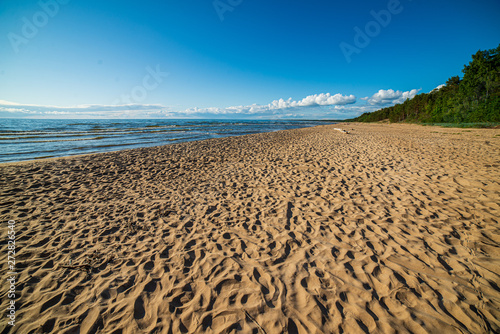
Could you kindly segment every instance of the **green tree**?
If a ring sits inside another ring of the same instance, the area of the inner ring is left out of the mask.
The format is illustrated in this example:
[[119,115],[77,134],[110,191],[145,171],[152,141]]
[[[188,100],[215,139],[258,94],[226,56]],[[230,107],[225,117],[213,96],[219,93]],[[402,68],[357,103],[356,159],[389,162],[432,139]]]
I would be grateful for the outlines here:
[[463,68],[463,78],[453,76],[447,80],[445,86],[428,94],[423,93],[417,95],[411,100],[407,100],[403,103],[390,107],[381,109],[371,113],[366,113],[355,119],[355,121],[368,122],[378,121],[389,118],[390,122],[450,122],[454,123],[469,122],[500,122],[500,44],[497,48],[483,51],[479,50],[476,54],[472,55],[472,61]]

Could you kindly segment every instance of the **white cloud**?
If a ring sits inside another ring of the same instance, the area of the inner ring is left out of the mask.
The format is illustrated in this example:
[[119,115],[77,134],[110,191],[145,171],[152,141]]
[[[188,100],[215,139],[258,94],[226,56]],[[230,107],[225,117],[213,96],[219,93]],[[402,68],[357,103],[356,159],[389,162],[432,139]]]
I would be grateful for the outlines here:
[[362,98],[362,100],[366,100],[370,105],[377,105],[396,104],[403,103],[407,99],[411,99],[416,96],[421,89],[411,89],[413,90],[403,92],[398,90],[394,91],[393,89],[383,90],[381,89],[376,93],[369,97]]
[[194,114],[214,114],[218,115],[235,114],[255,115],[267,113],[273,115],[280,114],[283,110],[305,108],[328,106],[345,105],[356,103],[356,97],[352,95],[347,96],[340,94],[331,95],[330,93],[322,93],[308,96],[299,101],[295,101],[290,98],[286,100],[282,99],[275,100],[266,105],[262,105],[254,104],[246,106],[234,106],[223,108],[191,108],[184,111],[182,113],[193,115]]
[[434,92],[438,91],[439,90],[443,87],[447,85],[444,84],[442,84],[438,86],[432,90],[431,89],[431,93]]
[[78,105],[69,107],[23,104],[0,100],[0,117],[72,118],[223,118],[227,119],[234,118],[278,119],[283,118],[342,119],[356,117],[362,113],[374,111],[382,107],[403,102],[408,98],[412,98],[420,91],[416,89],[404,92],[391,89],[387,90],[380,90],[371,96],[358,99],[353,95],[348,95],[324,93],[311,95],[299,100],[287,99],[277,99],[268,104],[257,104],[234,106],[222,108],[218,107],[202,108],[195,107],[183,110],[174,110],[174,108],[156,104],[103,105]]
[[274,101],[268,105],[270,110],[277,109],[281,109],[301,107],[320,106],[338,105],[342,105],[351,104],[356,102],[356,97],[353,95],[346,96],[339,94],[332,95],[329,93],[323,93],[319,94],[311,95],[299,101],[292,101],[292,97],[287,100],[280,99]]
[[5,106],[15,106],[20,105],[20,104],[8,101],[2,100],[0,100],[0,105]]
[[0,112],[11,114],[33,114],[53,116],[57,115],[68,117],[74,116],[80,118],[89,117],[107,117],[111,118],[116,117],[149,117],[153,116],[160,117],[190,117],[214,115],[228,116],[232,115],[239,116],[246,115],[251,116],[267,114],[272,115],[283,114],[282,110],[353,104],[357,101],[354,95],[345,96],[340,94],[323,93],[308,96],[299,101],[295,101],[290,98],[287,100],[281,99],[273,101],[266,105],[262,105],[254,104],[246,106],[234,106],[223,108],[214,107],[208,108],[200,108],[196,107],[187,109],[182,111],[173,111],[169,108],[161,105],[149,104],[109,105],[79,105],[67,107],[27,104],[23,104],[0,100]]
[[8,101],[0,100],[0,117],[42,117],[53,118],[57,117],[66,118],[107,118],[130,117],[139,118],[158,111],[166,110],[167,108],[160,105],[137,104],[123,105],[79,105],[66,107],[45,105],[26,104],[22,104]]

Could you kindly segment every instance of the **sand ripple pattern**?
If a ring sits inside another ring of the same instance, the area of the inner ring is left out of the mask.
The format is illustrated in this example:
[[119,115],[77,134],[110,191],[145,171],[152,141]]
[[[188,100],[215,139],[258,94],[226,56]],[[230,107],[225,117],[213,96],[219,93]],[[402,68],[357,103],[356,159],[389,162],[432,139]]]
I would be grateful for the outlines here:
[[[433,333],[489,333],[500,332],[500,130],[464,130],[398,125],[342,125],[352,133],[345,135],[328,126],[52,160],[0,165],[1,221],[16,220],[19,270],[17,326],[12,330],[2,314],[0,333]],[[1,262],[2,272],[7,272],[6,245],[2,243]],[[7,284],[0,284],[1,307],[6,306]]]

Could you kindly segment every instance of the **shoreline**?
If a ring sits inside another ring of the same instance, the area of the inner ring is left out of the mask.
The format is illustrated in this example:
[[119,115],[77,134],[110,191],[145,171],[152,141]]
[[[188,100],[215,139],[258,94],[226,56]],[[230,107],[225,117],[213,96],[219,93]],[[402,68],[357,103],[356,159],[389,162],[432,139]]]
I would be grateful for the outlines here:
[[[500,271],[500,129],[437,128],[408,124],[339,123],[312,127],[172,144],[161,146],[0,164],[0,180],[3,201],[0,215],[2,221],[15,220],[18,267],[16,325],[10,333],[37,332],[185,332],[264,331],[268,333],[374,332],[492,332],[500,330],[500,290],[497,284]],[[2,243],[2,272],[7,272],[7,244]],[[0,285],[0,296],[7,296],[8,285]],[[1,322],[0,331],[4,331],[8,321]],[[349,135],[334,129],[346,129]]]
[[[260,133],[254,134],[247,134],[216,138],[209,138],[191,141],[172,142],[171,144],[164,144],[156,146],[147,146],[143,147],[110,151],[70,155],[66,156],[46,157],[37,158],[29,160],[14,161],[8,162],[0,162],[0,166],[4,166],[28,163],[46,162],[61,159],[66,159],[82,157],[86,156],[120,152],[151,148],[155,148],[186,143],[190,143],[236,137],[249,136],[255,135]],[[380,122],[368,123],[348,121],[339,121],[317,120],[314,122],[338,122],[336,123],[321,125],[317,125],[310,127],[297,128],[292,130],[320,127],[323,126],[331,126],[336,124],[343,127],[347,127],[350,125],[360,125],[400,126],[404,127],[405,126],[413,127],[417,126],[433,127],[441,129],[456,130],[496,130],[500,127],[481,127],[473,128],[451,127],[439,125],[429,124],[399,123],[386,123]],[[289,130],[275,130],[277,131],[263,132],[261,133],[269,133],[283,131],[291,131]]]
[[[180,120],[165,120],[156,122],[149,120],[127,120],[88,120],[77,123],[68,123],[75,120],[60,120],[54,125],[49,120],[36,125],[29,125],[21,131],[16,131],[16,119],[10,119],[14,123],[3,127],[0,135],[4,150],[0,163],[26,161],[101,153],[112,152],[123,150],[161,146],[170,144],[228,137],[256,133],[261,133],[328,124],[323,121],[295,120],[281,121],[260,121],[238,120],[229,121],[205,120],[184,121]],[[47,143],[53,144],[50,148]]]
[[[255,134],[247,134],[232,136],[217,138],[210,138],[192,141],[176,142],[172,142],[171,144],[167,144],[155,146],[148,146],[137,148],[116,150],[114,151],[99,152],[64,156],[43,158],[39,158],[28,160],[5,162],[0,162],[0,167],[3,166],[43,162],[48,162],[60,159],[66,159],[77,158],[94,155],[108,154],[113,153],[129,151],[152,148],[156,148],[187,143],[193,143],[214,140],[224,139],[228,138],[249,136],[261,134],[260,132]],[[321,125],[316,125],[311,127],[307,127],[292,129],[290,130],[295,130],[328,126],[338,125],[345,128],[351,125],[357,125],[361,126],[365,125],[370,126],[370,125],[391,126],[413,127],[417,126],[433,127],[441,129],[456,130],[465,130],[466,133],[469,130],[495,130],[499,129],[498,127],[488,128],[471,128],[449,127],[438,125],[419,124],[407,123],[385,123],[377,122],[373,123],[353,122],[352,121],[346,122],[335,121],[336,123]],[[270,133],[284,131],[291,131],[289,130],[275,130],[277,131],[265,132],[261,133]],[[330,121],[326,121],[319,120],[319,122],[332,122]]]
[[[14,165],[28,163],[46,162],[50,162],[59,159],[63,159],[80,158],[88,156],[96,155],[109,154],[130,151],[146,149],[152,148],[151,149],[183,144],[190,143],[197,143],[207,141],[224,139],[236,137],[241,137],[257,135],[267,133],[271,133],[283,131],[291,131],[289,130],[275,130],[277,131],[264,132],[252,134],[235,135],[231,136],[216,138],[209,138],[191,141],[172,142],[171,144],[167,144],[155,146],[148,146],[136,148],[111,151],[80,154],[56,157],[45,157],[28,160],[5,162],[0,162],[0,166]],[[326,125],[316,125],[316,126],[291,129],[292,130],[296,130],[303,129],[312,128]],[[328,125],[334,125],[333,123]]]

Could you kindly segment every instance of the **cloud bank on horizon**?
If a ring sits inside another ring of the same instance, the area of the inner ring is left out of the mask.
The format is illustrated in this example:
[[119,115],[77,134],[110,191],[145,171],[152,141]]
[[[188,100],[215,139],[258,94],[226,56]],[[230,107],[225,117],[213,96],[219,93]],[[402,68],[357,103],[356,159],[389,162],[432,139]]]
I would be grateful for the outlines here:
[[324,93],[310,95],[300,100],[286,99],[280,98],[266,105],[255,104],[243,106],[200,108],[196,107],[177,111],[170,107],[157,104],[98,105],[80,105],[67,107],[42,105],[24,104],[0,100],[0,117],[6,118],[103,118],[245,118],[268,119],[291,118],[332,119],[345,119],[355,117],[365,112],[374,111],[381,108],[401,103],[417,95],[420,89],[414,89],[404,92],[391,89],[386,90],[382,89],[370,96],[358,99],[353,95],[348,95]]

